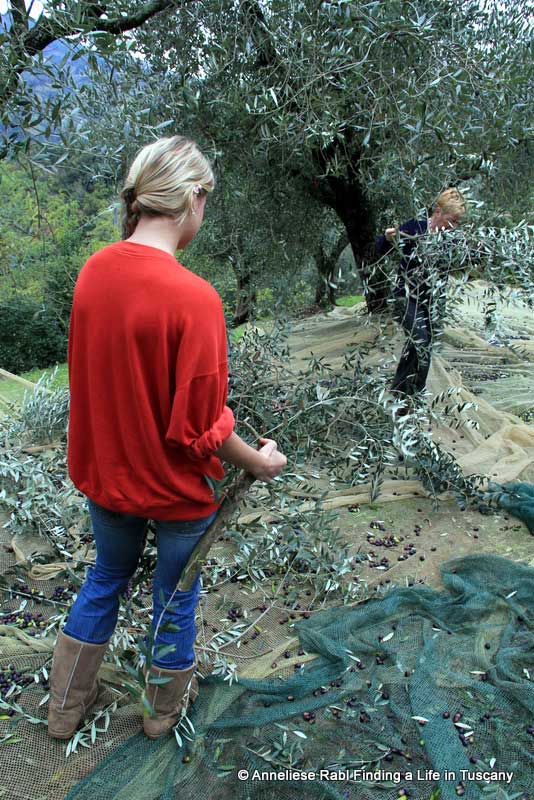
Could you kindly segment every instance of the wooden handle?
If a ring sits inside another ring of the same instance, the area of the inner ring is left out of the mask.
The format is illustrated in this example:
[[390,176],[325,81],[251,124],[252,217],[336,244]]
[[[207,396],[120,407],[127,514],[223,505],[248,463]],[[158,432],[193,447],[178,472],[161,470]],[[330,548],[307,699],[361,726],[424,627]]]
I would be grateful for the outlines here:
[[218,513],[196,545],[188,560],[181,574],[177,587],[178,591],[189,591],[192,587],[198,572],[206,560],[207,555],[214,541],[226,528],[226,523],[247,492],[256,478],[250,473],[243,473],[229,490],[219,508]]

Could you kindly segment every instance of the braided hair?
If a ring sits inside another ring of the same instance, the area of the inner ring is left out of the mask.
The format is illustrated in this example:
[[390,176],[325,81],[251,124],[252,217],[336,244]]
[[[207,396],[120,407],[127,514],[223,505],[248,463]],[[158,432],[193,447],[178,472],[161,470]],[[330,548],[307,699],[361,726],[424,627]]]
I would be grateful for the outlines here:
[[214,187],[214,176],[210,163],[200,150],[195,142],[181,136],[174,136],[160,139],[142,148],[135,158],[129,170],[121,196],[123,206],[122,221],[122,234],[124,239],[132,235],[142,214],[153,216],[169,216],[179,223],[189,214],[194,213],[193,199],[200,189],[210,193]]

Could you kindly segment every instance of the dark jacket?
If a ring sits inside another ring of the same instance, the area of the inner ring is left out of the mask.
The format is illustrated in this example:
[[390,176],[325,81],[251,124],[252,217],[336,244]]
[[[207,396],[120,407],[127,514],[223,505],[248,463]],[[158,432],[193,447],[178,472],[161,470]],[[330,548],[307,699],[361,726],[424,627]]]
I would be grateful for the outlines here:
[[[425,279],[425,271],[424,266],[420,259],[413,255],[419,236],[427,234],[428,228],[428,219],[419,220],[410,219],[399,226],[400,235],[400,243],[402,254],[397,273],[397,277],[393,293],[395,297],[405,298],[405,285],[407,282],[410,295],[421,300],[428,298],[430,289]],[[383,234],[376,241],[376,252],[378,257],[385,255],[394,249],[394,243],[389,242]]]

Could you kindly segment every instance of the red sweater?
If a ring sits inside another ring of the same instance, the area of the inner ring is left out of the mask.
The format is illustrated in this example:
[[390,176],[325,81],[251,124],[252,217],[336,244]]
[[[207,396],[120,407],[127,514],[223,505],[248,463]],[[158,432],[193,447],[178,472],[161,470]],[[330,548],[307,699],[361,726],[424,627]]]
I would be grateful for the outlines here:
[[225,475],[220,461],[213,453],[233,431],[234,416],[226,404],[228,379],[226,330],[221,300],[214,287],[179,264],[173,256],[158,248],[122,241],[103,248],[88,259],[80,273],[75,286],[69,333],[68,360],[71,399],[68,435],[68,472],[75,486],[87,496],[108,509],[155,519],[196,519],[211,514],[218,506],[203,475],[219,480]]

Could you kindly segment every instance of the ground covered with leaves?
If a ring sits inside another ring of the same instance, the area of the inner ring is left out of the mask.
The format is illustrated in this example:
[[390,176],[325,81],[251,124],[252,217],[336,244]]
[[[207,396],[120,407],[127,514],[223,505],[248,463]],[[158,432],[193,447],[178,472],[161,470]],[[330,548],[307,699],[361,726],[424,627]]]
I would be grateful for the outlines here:
[[[235,692],[244,679],[297,678],[317,661],[318,649],[301,643],[301,629],[331,609],[350,608],[371,598],[384,597],[395,587],[441,586],[439,568],[444,561],[474,552],[495,554],[530,563],[530,539],[521,523],[494,510],[487,482],[488,469],[465,469],[465,457],[483,451],[483,443],[502,433],[506,412],[493,423],[466,388],[442,378],[443,351],[436,355],[428,399],[402,418],[387,386],[401,338],[389,318],[370,319],[356,310],[302,320],[288,328],[275,326],[269,332],[251,327],[230,350],[230,399],[242,435],[252,441],[257,434],[272,436],[288,456],[288,470],[269,487],[255,485],[212,550],[203,571],[203,592],[197,618],[200,671]],[[93,554],[89,517],[82,498],[67,480],[65,454],[68,393],[42,384],[15,413],[2,419],[1,494],[5,524],[0,554],[3,601],[0,631],[3,742],[18,748],[22,759],[5,781],[19,785],[14,799],[32,797],[38,755],[52,765],[41,795],[49,800],[65,796],[65,791],[141,728],[142,665],[148,654],[142,638],[149,632],[151,577],[156,559],[151,532],[140,567],[122,601],[119,622],[103,670],[106,689],[81,730],[65,745],[48,739],[44,726],[52,645]],[[256,756],[267,765],[298,764],[298,737],[285,731],[266,748],[256,741]],[[509,452],[494,451],[490,458],[499,480],[529,476],[529,441],[523,444],[524,464],[516,457],[514,474],[500,470],[510,466]],[[175,746],[186,747],[203,721],[185,717],[177,727]],[[382,757],[368,760],[370,765],[398,757],[402,747],[381,737]],[[454,332],[449,329],[448,356],[470,353],[468,346],[453,346]],[[303,723],[319,726],[318,713],[307,702]],[[378,707],[366,698],[367,710],[355,699],[359,719]],[[416,731],[419,721],[404,722]],[[518,416],[513,430],[523,431]],[[472,758],[483,756],[471,747]]]

